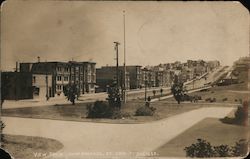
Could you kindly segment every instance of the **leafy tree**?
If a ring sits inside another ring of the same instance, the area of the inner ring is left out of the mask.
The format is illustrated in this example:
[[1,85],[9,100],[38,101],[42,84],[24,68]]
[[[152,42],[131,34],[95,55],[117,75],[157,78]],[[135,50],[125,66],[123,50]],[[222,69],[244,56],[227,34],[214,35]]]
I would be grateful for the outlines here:
[[71,101],[70,102],[74,105],[75,103],[75,99],[78,94],[78,90],[77,89],[76,84],[69,84],[65,86],[63,90],[65,96],[67,96],[67,99]]
[[178,103],[179,105],[180,103],[180,102],[184,94],[183,83],[178,80],[178,76],[176,74],[175,77],[174,83],[171,88],[171,91],[175,99]]
[[121,107],[121,95],[118,88],[113,86],[111,86],[110,88],[109,86],[108,92],[108,96],[107,101],[108,99],[109,104],[111,107],[120,109]]

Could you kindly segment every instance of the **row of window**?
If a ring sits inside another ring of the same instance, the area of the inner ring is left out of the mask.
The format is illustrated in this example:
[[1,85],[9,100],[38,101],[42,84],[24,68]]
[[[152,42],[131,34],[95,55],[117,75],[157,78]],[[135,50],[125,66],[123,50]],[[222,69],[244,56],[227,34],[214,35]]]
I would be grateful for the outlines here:
[[[68,67],[59,67],[61,66],[57,67],[56,69],[58,72],[62,72],[64,68],[65,73],[66,72],[69,72],[70,70],[70,68]],[[95,73],[95,67],[94,66],[92,67],[88,66],[87,69],[88,72],[92,72]],[[78,72],[78,71],[83,72],[83,67],[75,67],[75,71]],[[72,66],[71,71],[72,72],[74,72],[74,68]]]
[[[64,78],[63,81],[69,81],[69,76],[62,76],[64,77],[60,76],[57,76],[57,81],[62,81],[62,78]],[[95,81],[95,76],[93,75],[91,76],[90,74],[87,79],[88,82]],[[80,80],[83,81],[83,76],[80,76]],[[79,76],[78,76],[75,77],[77,81],[78,79],[79,81]],[[74,79],[74,77],[75,76],[71,76],[71,79]]]
[[[57,92],[58,91],[62,91],[64,86],[62,85],[56,85]],[[94,88],[94,84],[90,84],[92,85],[89,85],[92,90]],[[84,88],[83,87],[83,85],[80,85],[80,89]]]

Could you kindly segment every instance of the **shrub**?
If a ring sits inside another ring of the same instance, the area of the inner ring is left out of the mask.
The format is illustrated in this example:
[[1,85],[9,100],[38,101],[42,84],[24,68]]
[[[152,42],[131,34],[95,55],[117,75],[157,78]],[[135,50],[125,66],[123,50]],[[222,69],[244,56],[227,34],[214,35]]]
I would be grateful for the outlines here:
[[217,157],[230,157],[231,155],[230,151],[230,147],[227,145],[222,145],[218,146],[214,146],[214,150],[216,158]]
[[107,102],[101,101],[97,101],[92,105],[88,105],[87,108],[87,118],[112,118],[115,112],[114,108],[113,108],[106,103]]
[[238,107],[234,115],[235,115],[234,122],[236,124],[238,124],[243,125],[245,120],[247,117],[247,115],[243,108],[244,107],[239,106]]
[[207,102],[212,100],[210,99],[212,98],[206,98],[205,101],[207,101]]
[[222,100],[223,102],[228,100],[228,98],[223,98]]
[[214,98],[209,102],[216,102],[216,98]]
[[1,132],[0,137],[1,147],[5,147],[4,146],[3,144],[5,140],[4,135],[2,132],[2,131],[5,127],[5,125],[1,120],[0,122],[0,126]]
[[155,112],[156,108],[152,107],[144,106],[140,107],[136,110],[135,116],[153,116],[154,112]]
[[237,110],[235,111],[234,116],[233,118],[226,117],[222,119],[220,119],[222,122],[230,124],[234,124],[243,125],[245,124],[245,120],[247,120],[248,116],[248,114],[244,109],[242,106],[238,106]]
[[248,142],[244,139],[242,139],[235,143],[235,146],[232,147],[232,155],[235,156],[243,156],[247,155],[248,149]]
[[199,158],[206,157],[236,157],[243,156],[247,155],[248,149],[248,144],[247,140],[243,139],[240,140],[236,142],[234,146],[230,147],[227,145],[212,146],[210,143],[205,140],[199,139],[197,139],[198,142],[189,146],[184,148],[184,149],[186,152],[186,156],[189,157],[201,157]]
[[193,144],[190,146],[184,148],[185,152],[186,150],[186,155],[189,157],[211,157],[215,156],[215,154],[213,148],[210,143],[205,140],[201,139],[197,139],[198,142],[194,144]]

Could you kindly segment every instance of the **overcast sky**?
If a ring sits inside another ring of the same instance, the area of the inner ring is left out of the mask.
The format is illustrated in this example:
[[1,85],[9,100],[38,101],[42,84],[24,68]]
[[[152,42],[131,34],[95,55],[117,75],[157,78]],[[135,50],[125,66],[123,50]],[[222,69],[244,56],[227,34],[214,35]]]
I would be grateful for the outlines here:
[[97,67],[105,65],[115,65],[115,59],[114,41],[118,41],[122,44],[119,46],[120,54],[119,60],[123,63],[123,10],[126,11],[126,55],[128,65],[156,65],[160,63],[164,63],[173,62],[177,60],[182,61],[189,59],[219,60],[225,65],[229,65],[241,56],[247,56],[249,52],[249,13],[240,3],[234,2],[123,2],[94,2],[72,1],[33,1],[9,0],[2,5],[1,46],[1,64],[2,70],[12,70],[15,66],[15,61],[22,62],[37,62],[37,56],[41,56],[41,61],[67,61],[71,60],[82,61],[86,61],[91,60],[97,63]]

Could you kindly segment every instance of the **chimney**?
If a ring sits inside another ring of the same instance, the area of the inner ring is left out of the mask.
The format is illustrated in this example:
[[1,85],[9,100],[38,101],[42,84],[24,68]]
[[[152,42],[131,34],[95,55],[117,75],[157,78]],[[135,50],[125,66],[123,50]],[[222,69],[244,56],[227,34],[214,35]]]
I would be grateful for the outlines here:
[[38,60],[38,64],[40,61],[40,56],[38,56],[37,58]]

